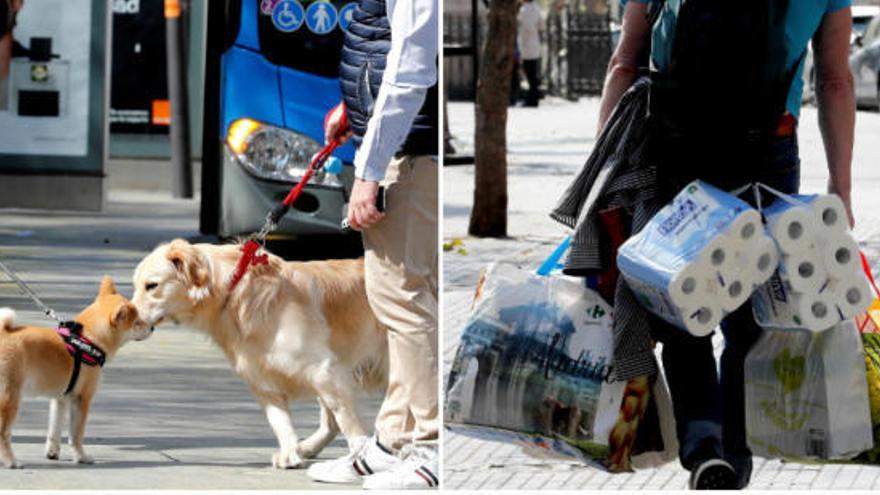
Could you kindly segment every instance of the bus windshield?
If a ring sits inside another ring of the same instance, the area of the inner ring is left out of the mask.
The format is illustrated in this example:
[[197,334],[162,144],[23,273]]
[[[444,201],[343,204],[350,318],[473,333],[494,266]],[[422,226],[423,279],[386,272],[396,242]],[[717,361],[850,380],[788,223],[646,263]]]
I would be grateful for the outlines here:
[[270,62],[297,70],[333,79],[338,76],[344,29],[348,27],[355,4],[352,0],[251,0],[259,3],[258,33],[262,53]]

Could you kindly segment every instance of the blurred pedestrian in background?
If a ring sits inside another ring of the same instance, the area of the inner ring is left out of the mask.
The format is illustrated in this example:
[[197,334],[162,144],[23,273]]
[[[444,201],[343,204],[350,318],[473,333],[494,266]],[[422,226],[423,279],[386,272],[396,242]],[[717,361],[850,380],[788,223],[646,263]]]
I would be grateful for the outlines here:
[[528,82],[529,87],[524,106],[531,107],[538,107],[540,96],[539,88],[540,84],[541,43],[544,31],[541,9],[534,0],[524,0],[517,17],[517,34],[519,57]]

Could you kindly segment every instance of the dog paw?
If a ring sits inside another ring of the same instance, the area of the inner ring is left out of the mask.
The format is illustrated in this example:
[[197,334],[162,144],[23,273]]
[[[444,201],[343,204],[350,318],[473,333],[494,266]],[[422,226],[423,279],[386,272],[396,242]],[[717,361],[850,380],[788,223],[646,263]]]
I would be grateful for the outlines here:
[[15,460],[10,463],[11,462],[4,462],[5,467],[9,469],[19,469],[23,468],[23,466],[19,461]]
[[303,467],[304,463],[303,459],[299,456],[295,450],[283,450],[273,455],[272,460],[273,467],[277,469],[293,469]]
[[75,458],[75,462],[79,464],[94,464],[94,458],[87,454],[83,453],[84,454],[77,454]]
[[45,453],[46,458],[52,460],[58,460],[60,455],[60,445],[47,445]]
[[301,457],[305,459],[311,459],[317,456],[321,452],[322,448],[320,445],[314,444],[310,444],[305,441],[298,443],[297,450],[297,454]]

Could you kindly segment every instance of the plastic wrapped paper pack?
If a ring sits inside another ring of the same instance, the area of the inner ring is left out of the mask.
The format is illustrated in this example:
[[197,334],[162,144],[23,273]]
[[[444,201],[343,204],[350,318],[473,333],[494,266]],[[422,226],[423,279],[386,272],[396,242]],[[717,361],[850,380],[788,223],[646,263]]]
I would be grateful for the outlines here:
[[[662,379],[652,383],[646,378],[622,382],[609,382],[612,347],[612,310],[597,293],[585,287],[582,280],[558,276],[540,277],[507,263],[495,263],[487,270],[478,289],[474,309],[465,329],[449,375],[446,395],[445,424],[456,432],[492,437],[521,445],[536,453],[574,458],[614,471],[632,470],[631,457],[637,467],[639,452],[661,452],[643,460],[643,465],[659,464],[673,459],[677,448],[667,393]],[[650,424],[648,419],[653,419],[655,430],[662,430],[659,441],[638,443],[636,431]],[[651,390],[660,391],[659,399],[651,400]]]
[[845,209],[836,195],[802,195],[778,199],[764,211],[768,230],[776,241],[781,252],[777,272],[752,295],[755,318],[765,328],[800,328],[816,331],[823,331],[838,323],[856,317],[871,304],[872,294],[860,263],[858,245],[850,234]]
[[798,330],[767,330],[748,354],[745,364],[746,425],[749,446],[756,455],[773,458],[826,460],[833,459],[850,459],[872,447],[871,409],[866,387],[865,356],[862,349],[861,337],[853,321],[849,320],[821,333]]
[[724,316],[746,302],[754,289],[771,275],[778,262],[778,250],[763,227],[759,213],[743,200],[701,181],[695,181],[683,189],[672,201],[654,216],[642,230],[624,243],[618,251],[617,263],[620,271],[642,305],[656,315],[696,336],[705,336],[712,332]]

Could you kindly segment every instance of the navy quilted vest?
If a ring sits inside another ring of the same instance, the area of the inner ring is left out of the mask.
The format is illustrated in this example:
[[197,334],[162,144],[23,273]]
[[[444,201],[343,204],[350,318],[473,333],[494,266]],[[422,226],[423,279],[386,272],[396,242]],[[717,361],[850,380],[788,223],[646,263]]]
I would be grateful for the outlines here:
[[[348,110],[348,117],[353,133],[353,143],[359,147],[365,133],[382,80],[390,44],[391,31],[384,0],[359,0],[357,8],[353,12],[352,21],[345,35],[340,68],[340,79],[343,98]],[[438,90],[436,82],[428,91],[424,104],[414,121],[411,130],[398,153],[418,155],[430,154],[435,156],[438,152]]]

